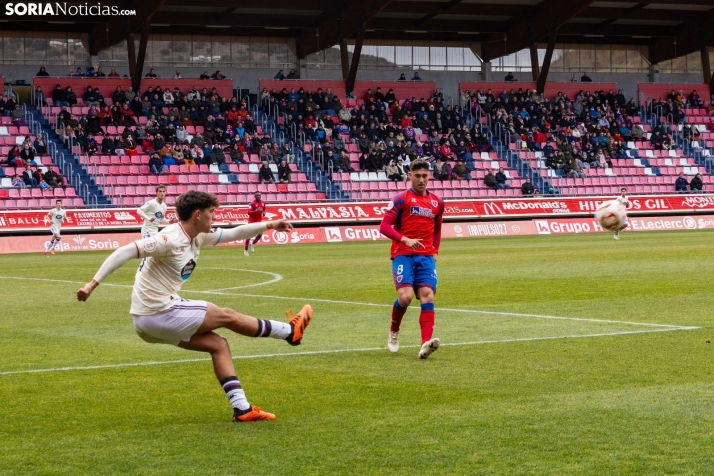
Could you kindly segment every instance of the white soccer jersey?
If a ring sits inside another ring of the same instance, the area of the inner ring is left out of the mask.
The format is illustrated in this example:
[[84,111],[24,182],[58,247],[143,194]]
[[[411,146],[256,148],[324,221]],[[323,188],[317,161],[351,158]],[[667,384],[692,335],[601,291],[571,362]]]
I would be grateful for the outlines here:
[[195,268],[201,246],[214,246],[219,242],[222,231],[199,234],[192,242],[181,225],[177,223],[166,227],[159,233],[152,237],[135,241],[138,257],[143,259],[137,271],[133,288],[131,310],[131,315],[152,315],[167,309],[177,302],[180,298],[177,294],[184,282],[188,279]]
[[628,200],[627,197],[618,196],[616,200],[620,203],[627,208],[628,204]]
[[159,225],[164,218],[167,210],[167,206],[165,201],[159,204],[156,199],[152,199],[139,208],[150,218],[156,218],[153,222],[145,219],[141,231],[142,236],[158,234]]
[[51,229],[56,229],[58,232],[61,228],[62,222],[66,215],[66,210],[62,209],[58,210],[56,208],[47,213],[51,218]]

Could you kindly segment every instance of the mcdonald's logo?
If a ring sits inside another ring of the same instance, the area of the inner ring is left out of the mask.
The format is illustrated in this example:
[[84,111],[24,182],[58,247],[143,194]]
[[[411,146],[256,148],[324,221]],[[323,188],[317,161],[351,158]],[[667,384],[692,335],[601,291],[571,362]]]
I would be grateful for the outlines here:
[[503,211],[497,203],[491,202],[488,202],[484,203],[484,213],[487,215],[504,215]]

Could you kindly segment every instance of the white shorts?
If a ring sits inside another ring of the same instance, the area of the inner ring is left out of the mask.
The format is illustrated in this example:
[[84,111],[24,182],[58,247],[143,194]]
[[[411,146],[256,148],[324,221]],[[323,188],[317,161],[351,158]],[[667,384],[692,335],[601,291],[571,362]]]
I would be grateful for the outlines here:
[[142,239],[146,239],[150,238],[159,232],[143,232],[142,230]]
[[188,342],[204,321],[207,310],[207,303],[203,301],[198,301],[183,299],[168,309],[153,315],[132,315],[135,329],[138,335],[148,343],[160,343],[176,345],[183,341]]
[[52,226],[50,229],[50,231],[53,236],[61,234],[60,233],[60,228],[55,226]]

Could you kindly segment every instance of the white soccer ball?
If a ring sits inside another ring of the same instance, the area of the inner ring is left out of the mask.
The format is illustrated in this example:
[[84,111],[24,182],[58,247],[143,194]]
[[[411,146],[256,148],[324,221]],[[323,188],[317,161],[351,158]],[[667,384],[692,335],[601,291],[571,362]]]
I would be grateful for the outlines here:
[[619,231],[624,227],[627,219],[626,208],[623,204],[616,200],[604,202],[600,205],[594,215],[596,219],[602,228],[609,231]]

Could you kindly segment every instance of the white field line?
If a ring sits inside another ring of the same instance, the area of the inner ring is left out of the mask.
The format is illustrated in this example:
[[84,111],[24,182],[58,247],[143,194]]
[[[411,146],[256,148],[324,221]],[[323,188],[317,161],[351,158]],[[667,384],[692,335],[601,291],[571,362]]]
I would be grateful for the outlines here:
[[[694,327],[670,327],[672,328],[612,332],[608,333],[599,333],[576,335],[533,337],[508,339],[450,343],[442,343],[441,346],[470,346],[492,344],[552,340],[587,338],[665,332],[698,329]],[[195,359],[184,359],[164,361],[154,361],[86,366],[76,366],[52,368],[8,371],[0,372],[0,376],[11,375],[71,371],[96,370],[130,367],[137,367],[210,361],[210,358],[197,358]],[[355,348],[282,353],[233,356],[233,360],[240,360],[283,357],[306,356],[356,352],[384,351],[387,347],[372,347],[370,348]],[[402,345],[400,349],[411,348],[419,348],[419,345]]]
[[[696,326],[684,326],[654,323],[588,318],[567,317],[535,314],[482,310],[436,307],[438,311],[479,314],[485,314],[520,317],[587,322],[618,324],[678,330],[691,330],[700,328]],[[181,293],[195,293],[270,299],[293,300],[304,302],[320,302],[333,304],[356,305],[368,307],[386,307],[391,308],[392,304],[372,303],[338,300],[270,295],[239,293],[230,293],[218,288],[218,290],[182,290]],[[0,279],[8,279],[82,284],[86,284],[82,282],[44,278],[22,277],[0,276]],[[104,282],[101,286],[128,288],[133,288],[133,285],[109,284]],[[227,290],[240,288],[223,288]],[[275,279],[269,282],[275,282],[280,280]],[[211,268],[223,270],[227,268]],[[417,309],[414,305],[409,309]],[[257,285],[247,285],[246,287]]]

